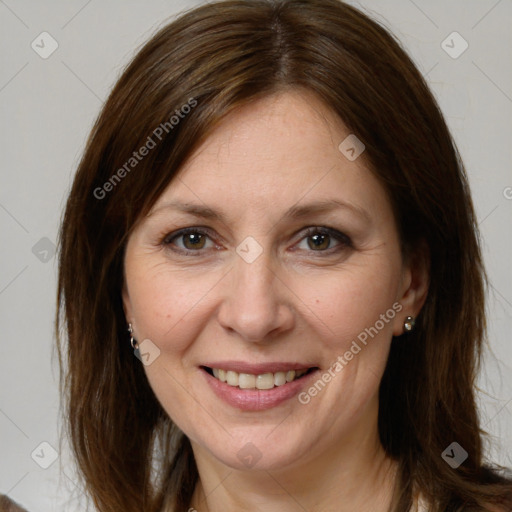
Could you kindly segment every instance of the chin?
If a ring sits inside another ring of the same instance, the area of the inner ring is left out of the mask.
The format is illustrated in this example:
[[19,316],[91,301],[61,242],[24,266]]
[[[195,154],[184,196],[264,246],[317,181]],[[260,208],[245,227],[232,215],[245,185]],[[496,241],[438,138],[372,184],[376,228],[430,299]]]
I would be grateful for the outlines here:
[[[214,458],[231,468],[237,470],[278,470],[294,465],[307,456],[311,456],[311,447],[318,444],[318,440],[313,439],[310,432],[305,432],[303,427],[295,431],[286,426],[278,436],[273,434],[281,427],[255,426],[245,427],[238,427],[235,434],[230,435],[225,432],[219,433],[221,439],[215,440],[211,433],[203,433],[201,445],[209,451]],[[230,431],[229,427],[225,429]]]

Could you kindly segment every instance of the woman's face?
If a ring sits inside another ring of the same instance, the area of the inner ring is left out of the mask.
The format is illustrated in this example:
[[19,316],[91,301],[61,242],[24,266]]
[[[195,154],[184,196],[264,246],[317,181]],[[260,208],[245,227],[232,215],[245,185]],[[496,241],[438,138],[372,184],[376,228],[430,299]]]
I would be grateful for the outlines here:
[[169,415],[191,440],[195,449],[231,467],[269,469],[303,463],[359,440],[377,437],[378,388],[385,366],[392,336],[402,334],[404,317],[415,314],[413,279],[402,258],[392,210],[385,191],[366,166],[350,139],[338,148],[350,133],[319,100],[309,93],[283,92],[245,107],[225,119],[186,164],[131,235],[126,249],[124,303],[127,320],[132,323],[152,390]]

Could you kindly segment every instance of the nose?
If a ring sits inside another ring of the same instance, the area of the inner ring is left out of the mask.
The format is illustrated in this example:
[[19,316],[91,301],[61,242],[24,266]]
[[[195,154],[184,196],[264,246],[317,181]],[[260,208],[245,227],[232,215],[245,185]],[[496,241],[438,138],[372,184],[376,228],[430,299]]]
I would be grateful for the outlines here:
[[236,332],[244,341],[264,343],[293,328],[294,322],[294,309],[291,300],[293,294],[278,276],[276,267],[271,268],[271,263],[264,251],[253,263],[248,263],[240,257],[236,256],[233,270],[227,276],[224,285],[224,299],[219,310],[218,319],[222,327],[231,332]]

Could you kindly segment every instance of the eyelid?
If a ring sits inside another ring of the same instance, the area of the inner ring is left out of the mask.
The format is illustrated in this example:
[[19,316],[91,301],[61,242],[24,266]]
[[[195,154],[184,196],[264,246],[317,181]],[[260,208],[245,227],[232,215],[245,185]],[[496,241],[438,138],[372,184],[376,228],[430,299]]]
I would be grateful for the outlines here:
[[[302,237],[297,241],[299,242],[315,234],[320,234],[327,235],[334,239],[338,241],[341,246],[349,247],[353,247],[352,241],[350,237],[344,233],[334,228],[326,226],[309,226],[300,230],[298,233],[303,233]],[[320,253],[328,253],[338,250],[339,246],[337,247],[333,247],[329,249],[321,251],[314,251],[312,250],[307,252]]]
[[[317,251],[312,250],[306,252],[329,254],[338,250],[342,247],[353,247],[352,241],[349,236],[334,228],[326,226],[320,226],[315,225],[302,228],[295,235],[301,234],[301,237],[294,245],[315,234],[322,234],[330,236],[339,242],[339,245],[325,250]],[[207,236],[213,242],[215,237],[220,238],[210,228],[201,226],[190,226],[165,235],[161,241],[164,246],[170,246],[172,241],[180,237],[191,233],[195,233]],[[183,249],[177,246],[171,250],[178,253],[190,255],[194,253],[197,253],[193,255],[200,255],[204,249],[195,250]]]
[[[192,227],[183,228],[178,230],[171,233],[166,234],[161,241],[161,244],[165,246],[171,246],[173,240],[177,239],[190,233],[199,234],[206,236],[216,245],[213,239],[217,236],[210,228],[201,226],[190,226]],[[184,249],[180,247],[175,247],[170,249],[177,253],[188,255],[197,256],[201,255],[204,250],[194,250]]]
[[328,234],[333,236],[337,236],[341,238],[345,238],[349,241],[349,237],[340,231],[334,228],[327,226],[311,225],[313,226],[308,226],[301,229],[298,233],[305,231],[306,234],[315,233],[319,233]]
[[213,230],[207,227],[199,226],[191,226],[174,231],[171,233],[167,233],[163,238],[162,243],[169,243],[169,241],[173,240],[181,236],[192,233],[196,233],[206,235],[210,237],[215,236]]

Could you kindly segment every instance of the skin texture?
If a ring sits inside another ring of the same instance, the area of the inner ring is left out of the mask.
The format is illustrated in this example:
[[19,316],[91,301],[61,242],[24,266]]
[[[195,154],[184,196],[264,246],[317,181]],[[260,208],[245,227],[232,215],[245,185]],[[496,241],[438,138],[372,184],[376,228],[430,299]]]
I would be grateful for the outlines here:
[[[425,299],[428,285],[426,266],[417,258],[403,260],[391,206],[385,191],[365,163],[364,154],[351,163],[337,148],[350,132],[311,92],[287,91],[243,107],[226,118],[184,166],[153,207],[152,212],[138,224],[129,238],[125,259],[124,309],[137,340],[149,339],[160,349],[160,356],[145,369],[149,382],[165,410],[191,440],[201,479],[191,504],[200,512],[226,510],[307,511],[386,510],[389,503],[395,467],[385,456],[377,436],[378,390],[393,335],[402,335],[405,316],[417,316]],[[253,363],[297,360],[326,372],[365,328],[373,326],[396,303],[402,308],[308,404],[301,404],[295,397],[270,410],[244,412],[221,401],[207,385],[199,367],[211,360],[240,360]],[[347,206],[294,219],[284,216],[289,208],[332,198],[356,207],[362,214]],[[209,207],[223,214],[222,220],[199,218],[164,205],[174,201]],[[327,236],[317,249],[305,227],[325,227],[336,229],[350,238],[351,243]],[[264,250],[256,260],[248,264],[235,250],[247,236],[253,237]],[[189,236],[173,237],[173,232],[186,227],[209,228],[209,234],[196,250]],[[249,469],[236,454],[250,441],[262,455],[256,465]]]

